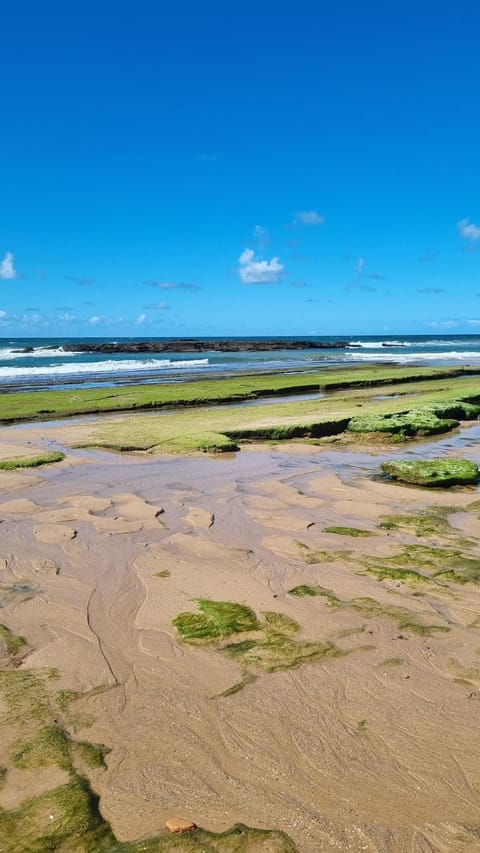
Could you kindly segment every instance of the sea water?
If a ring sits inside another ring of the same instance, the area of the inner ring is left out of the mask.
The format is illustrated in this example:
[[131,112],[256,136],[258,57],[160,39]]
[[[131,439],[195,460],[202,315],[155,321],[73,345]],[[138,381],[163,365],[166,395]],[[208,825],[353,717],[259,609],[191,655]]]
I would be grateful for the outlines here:
[[[0,338],[0,392],[89,387],[188,381],[195,378],[258,373],[278,373],[294,371],[315,371],[325,366],[365,365],[371,363],[411,365],[465,365],[480,366],[480,335],[413,335],[365,336],[326,336],[302,337],[305,341],[329,343],[348,341],[349,347],[328,349],[276,350],[257,352],[220,353],[214,350],[200,353],[93,353],[65,351],[64,346],[79,343],[129,343],[149,338],[51,338]],[[270,340],[292,341],[301,338],[281,336]],[[241,339],[253,341],[263,339],[250,337]],[[169,338],[158,338],[154,340],[165,341]],[[201,339],[214,341],[220,338]]]

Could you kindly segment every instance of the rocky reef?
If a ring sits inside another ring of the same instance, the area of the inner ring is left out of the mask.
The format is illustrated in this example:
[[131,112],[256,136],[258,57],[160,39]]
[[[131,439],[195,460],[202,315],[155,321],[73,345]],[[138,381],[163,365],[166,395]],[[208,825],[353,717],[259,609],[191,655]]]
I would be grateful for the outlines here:
[[[352,346],[348,341],[339,341],[325,342],[301,340],[264,340],[238,339],[210,340],[189,338],[187,339],[162,340],[121,341],[115,342],[83,342],[64,344],[62,348],[67,352],[127,353],[158,353],[237,352],[254,352],[288,350],[325,349],[341,349]],[[26,348],[18,352],[28,352],[32,348]],[[53,349],[57,347],[46,347]]]

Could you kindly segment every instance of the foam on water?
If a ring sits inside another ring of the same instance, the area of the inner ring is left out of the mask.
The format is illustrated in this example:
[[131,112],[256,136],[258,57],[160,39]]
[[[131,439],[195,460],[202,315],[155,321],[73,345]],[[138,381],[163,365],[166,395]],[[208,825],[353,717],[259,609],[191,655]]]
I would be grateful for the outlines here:
[[0,349],[0,360],[18,360],[24,358],[37,358],[74,357],[80,355],[80,352],[70,351],[66,351],[61,347],[59,347],[52,349],[45,347],[38,347],[29,352],[20,352],[14,349]]
[[439,359],[446,362],[451,361],[462,361],[466,363],[474,363],[476,364],[480,362],[480,352],[466,352],[454,351],[442,352],[440,357],[439,352],[405,353],[391,353],[387,352],[363,353],[346,353],[343,360],[349,362],[393,362],[401,364],[406,364],[411,362],[428,361],[439,361]]
[[0,367],[0,379],[27,377],[33,378],[44,376],[58,377],[70,375],[108,373],[113,374],[146,371],[187,369],[198,368],[208,366],[210,360],[206,359],[178,360],[159,359],[151,359],[143,360],[109,360],[101,362],[89,362],[49,365],[45,365],[37,367]]

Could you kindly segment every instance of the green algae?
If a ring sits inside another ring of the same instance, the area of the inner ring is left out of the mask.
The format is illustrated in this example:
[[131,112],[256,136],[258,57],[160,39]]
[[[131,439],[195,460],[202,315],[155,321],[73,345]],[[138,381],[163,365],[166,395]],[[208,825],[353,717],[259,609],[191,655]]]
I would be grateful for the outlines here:
[[300,629],[300,625],[294,620],[284,614],[273,611],[266,611],[261,613],[264,618],[263,629],[266,635],[282,633],[288,635],[296,634]]
[[153,574],[153,577],[164,578],[170,577],[171,573],[169,569],[165,569],[157,572]]
[[291,588],[288,592],[289,595],[293,595],[299,597],[311,597],[318,596],[326,598],[330,605],[337,605],[341,603],[339,598],[330,590],[322,587],[318,585],[314,586],[304,584]]
[[64,453],[54,451],[50,451],[36,456],[24,457],[17,457],[10,459],[0,459],[0,470],[9,470],[23,468],[38,467],[42,465],[49,464],[61,461],[66,458]]
[[191,832],[182,833],[181,837],[169,836],[162,836],[152,839],[146,839],[140,842],[126,843],[113,847],[109,853],[164,853],[175,851],[179,853],[296,853],[297,849],[292,840],[284,832],[251,828],[241,824],[237,824],[228,831],[216,834],[199,828]]
[[[400,580],[412,584],[418,583],[444,585],[449,582],[466,584],[467,583],[480,583],[480,558],[465,554],[457,549],[438,548],[419,545],[408,545],[398,552],[381,558],[369,557],[363,560],[363,572],[376,575],[380,579],[388,578]],[[430,577],[426,577],[420,572],[431,572]]]
[[347,428],[348,432],[364,434],[373,433],[384,434],[401,439],[416,437],[422,437],[444,433],[458,426],[458,420],[451,418],[440,418],[434,412],[427,409],[417,409],[405,413],[393,414],[381,414],[369,413],[352,417]]
[[234,695],[242,690],[247,686],[253,683],[257,680],[257,676],[251,672],[246,672],[242,678],[237,682],[219,694],[211,698],[228,697]]
[[462,665],[459,661],[453,658],[449,662],[449,671],[453,677],[455,682],[468,685],[471,685],[477,688],[480,688],[480,669],[474,666],[466,667]]
[[410,515],[406,514],[404,515],[384,515],[380,517],[384,520],[377,526],[381,529],[403,531],[418,537],[447,537],[452,535],[455,531],[444,516],[436,514],[426,514]]
[[247,640],[237,643],[230,644],[224,647],[224,651],[240,661],[244,665],[249,665],[263,669],[269,672],[297,667],[304,663],[327,657],[336,657],[346,654],[329,641],[319,642],[303,642],[297,641],[283,634],[271,632],[265,640]]
[[436,633],[445,633],[450,630],[448,627],[439,625],[426,624],[420,615],[408,609],[392,605],[387,605],[369,597],[359,597],[346,602],[347,605],[368,618],[381,618],[390,619],[396,622],[399,629],[426,636],[431,636]]
[[304,559],[305,563],[312,565],[320,563],[331,563],[343,560],[348,560],[352,552],[339,550],[340,551],[313,550],[309,550],[309,552],[304,555]]
[[186,612],[180,614],[174,619],[173,623],[181,637],[188,642],[199,640],[216,641],[234,634],[257,629],[261,626],[253,611],[245,605],[232,602],[213,601],[208,599],[195,599],[201,613],[197,614]]
[[12,656],[17,655],[24,650],[27,644],[24,638],[14,634],[5,624],[0,624],[0,638],[4,643],[7,653]]
[[387,580],[398,581],[405,584],[413,586],[422,585],[435,585],[436,582],[430,578],[424,576],[418,572],[410,569],[396,568],[385,566],[380,566],[376,567],[369,567],[361,573],[374,576],[379,580]]
[[[236,605],[231,602],[212,602],[205,599],[197,600],[204,611],[215,614],[219,603],[222,620],[222,630],[218,631],[216,627],[207,626],[207,634],[203,620],[198,624],[185,617],[205,614],[181,614],[172,621],[183,640],[194,644],[199,639],[215,644],[216,650],[228,655],[238,661],[244,670],[242,679],[220,695],[226,696],[235,694],[247,684],[251,683],[250,674],[251,668],[272,672],[282,669],[290,669],[323,657],[335,657],[346,654],[329,641],[310,642],[292,639],[301,629],[296,621],[284,614],[272,611],[262,612],[263,622],[259,621],[253,611],[243,605]],[[222,643],[221,641],[235,633],[244,634],[237,642]],[[228,609],[222,606],[228,604]]]
[[461,512],[466,511],[471,505],[470,503],[467,508],[463,508],[458,506],[452,505],[437,505],[436,504],[427,506],[424,511],[426,515],[433,516],[445,517]]
[[377,667],[385,667],[392,668],[403,664],[404,660],[402,658],[392,657],[391,658],[387,658],[379,663]]
[[456,485],[469,485],[474,484],[478,481],[479,475],[478,467],[475,463],[461,459],[449,459],[415,460],[400,460],[382,463],[381,470],[395,480],[411,484],[427,487],[450,487]]
[[332,526],[324,528],[324,532],[329,533],[354,537],[368,537],[376,535],[373,531],[371,531],[354,527],[342,526]]
[[[449,581],[459,583],[480,583],[480,558],[465,554],[456,548],[445,548],[412,544],[404,546],[400,551],[378,557],[371,555],[361,555],[352,551],[308,551],[303,554],[304,561],[308,564],[328,563],[342,561],[356,565],[363,573],[375,576],[380,580],[388,579],[397,580],[413,585],[427,584],[436,585],[439,591]],[[332,595],[329,590],[321,592],[322,587],[303,585],[294,588],[288,592],[298,596]],[[431,572],[431,577],[425,577],[422,572]],[[334,597],[329,603],[338,604]],[[474,544],[467,540],[469,545]]]
[[455,583],[463,585],[470,583],[480,584],[480,567],[472,565],[472,566],[465,565],[456,568],[446,569],[434,573],[433,578],[434,578],[440,581]]
[[23,769],[30,768],[35,768],[52,765],[56,765],[66,770],[70,770],[72,766],[72,759],[70,747],[70,740],[64,730],[59,725],[50,725],[40,729],[32,739],[23,740],[13,757],[13,763],[15,767]]
[[[53,670],[1,670],[0,675],[0,691],[3,702],[3,722],[14,725],[20,736],[12,750],[10,766],[23,770],[55,765],[63,769],[69,777],[67,782],[24,802],[19,808],[11,810],[0,809],[0,849],[5,853],[105,853],[132,853],[166,851],[209,853],[255,853],[264,849],[266,853],[296,853],[294,843],[283,832],[254,829],[238,824],[228,831],[216,834],[200,828],[183,835],[161,834],[154,837],[126,843],[119,842],[99,810],[99,799],[82,773],[90,769],[104,768],[105,747],[85,741],[75,741],[56,719],[60,708],[64,709],[83,695],[89,695],[106,689],[101,687],[84,694],[65,690],[55,692],[54,683],[58,674]],[[291,631],[297,624],[285,617],[276,623]],[[9,766],[1,767],[0,781],[7,783]],[[273,627],[276,622],[266,612],[266,623]],[[245,674],[244,682],[248,683],[255,677]]]
[[449,523],[446,516],[452,514],[450,509],[448,513],[442,513],[430,514],[426,512],[415,515],[389,515],[381,516],[384,520],[378,525],[378,529],[395,530],[420,538],[440,540],[445,544],[468,549],[475,547],[479,540],[467,537]]
[[45,853],[57,850],[63,853],[90,853],[111,850],[116,841],[108,823],[101,816],[98,805],[98,798],[93,793],[87,781],[75,775],[68,783],[48,791],[24,803],[19,809],[12,811],[0,810],[0,849],[6,853]]

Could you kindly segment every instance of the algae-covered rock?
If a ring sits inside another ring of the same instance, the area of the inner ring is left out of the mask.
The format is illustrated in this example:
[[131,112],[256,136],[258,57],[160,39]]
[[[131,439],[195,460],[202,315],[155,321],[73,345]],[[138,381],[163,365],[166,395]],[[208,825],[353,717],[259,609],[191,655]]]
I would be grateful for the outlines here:
[[351,418],[348,427],[348,432],[361,433],[382,433],[399,438],[406,438],[418,436],[428,436],[446,432],[459,425],[458,420],[451,418],[440,418],[432,411],[428,409],[419,409],[408,412],[390,415],[374,414],[359,415]]
[[477,483],[479,476],[479,470],[476,464],[467,460],[446,458],[447,459],[417,460],[402,460],[386,462],[381,465],[382,470],[393,479],[412,484],[429,487],[448,487],[456,485],[468,485]]

